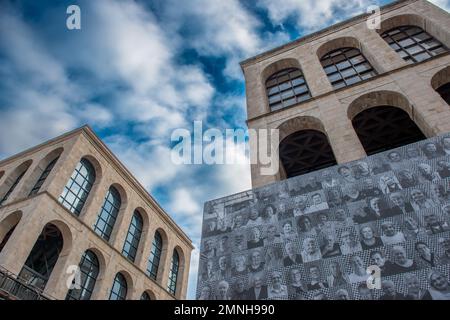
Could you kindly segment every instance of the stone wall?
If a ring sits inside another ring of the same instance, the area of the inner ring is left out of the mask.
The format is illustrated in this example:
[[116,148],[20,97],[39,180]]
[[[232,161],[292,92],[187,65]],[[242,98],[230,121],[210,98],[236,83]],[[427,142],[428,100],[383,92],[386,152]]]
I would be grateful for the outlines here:
[[[389,299],[389,292],[396,292],[395,299],[411,298],[418,293],[419,298],[450,299],[449,273],[450,249],[450,133],[371,156],[360,160],[338,165],[205,203],[197,295],[198,299],[256,299],[255,285],[261,299]],[[366,267],[380,265],[382,289],[367,289]]]

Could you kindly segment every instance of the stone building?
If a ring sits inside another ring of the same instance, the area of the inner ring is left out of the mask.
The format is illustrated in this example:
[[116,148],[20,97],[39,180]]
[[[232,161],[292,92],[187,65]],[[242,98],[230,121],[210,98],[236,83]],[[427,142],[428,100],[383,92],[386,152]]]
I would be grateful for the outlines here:
[[[246,84],[248,128],[271,128],[280,130],[280,149],[281,162],[290,160],[288,154],[283,154],[301,130],[314,130],[316,135],[329,145],[328,160],[343,163],[358,159],[382,149],[382,146],[372,146],[368,153],[358,135],[364,136],[364,129],[355,127],[355,122],[362,123],[366,119],[379,117],[387,119],[389,115],[398,120],[391,125],[397,126],[406,114],[427,138],[450,130],[449,86],[450,78],[450,56],[447,49],[450,45],[450,17],[447,12],[426,1],[396,1],[382,8],[380,29],[368,29],[367,24],[369,14],[358,16],[241,62]],[[252,165],[252,186],[257,187],[292,176],[283,166],[278,174],[271,176],[261,176],[259,165]],[[370,109],[377,106],[389,106],[397,109],[384,110]]]
[[109,299],[115,300],[184,299],[186,294],[192,245],[189,238],[88,126],[84,126],[6,159],[0,162],[0,298],[5,299]]
[[[262,164],[251,164],[252,190],[207,202],[204,208],[202,238],[197,299],[443,299],[450,300],[450,56],[450,14],[425,0],[405,0],[392,3],[381,8],[380,24],[374,29],[371,14],[360,15],[246,60],[240,63],[245,77],[248,125],[249,129],[279,129],[279,140],[271,143],[281,163],[278,172],[267,175]],[[250,155],[253,160],[258,158],[259,141],[250,136]],[[370,280],[367,271],[369,266],[378,272]]]

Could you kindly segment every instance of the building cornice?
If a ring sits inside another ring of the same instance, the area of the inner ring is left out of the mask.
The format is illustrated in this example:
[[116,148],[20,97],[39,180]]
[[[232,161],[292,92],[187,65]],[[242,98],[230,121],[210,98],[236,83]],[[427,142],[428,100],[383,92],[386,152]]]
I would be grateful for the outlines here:
[[[301,45],[315,40],[359,23],[372,14],[367,13],[358,15],[320,30],[304,36],[280,46],[274,48],[244,60],[240,64],[242,70],[251,65],[286,52],[291,50]],[[413,3],[420,0],[399,0],[381,7],[380,6],[381,15]]]

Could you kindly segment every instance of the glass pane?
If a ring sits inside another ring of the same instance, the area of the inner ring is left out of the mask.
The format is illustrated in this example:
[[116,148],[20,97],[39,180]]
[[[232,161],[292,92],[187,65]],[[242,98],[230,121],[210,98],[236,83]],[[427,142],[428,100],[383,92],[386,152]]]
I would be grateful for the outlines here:
[[403,47],[406,47],[414,44],[415,43],[412,39],[408,38],[406,39],[405,39],[401,41],[398,42],[399,45]]
[[277,86],[269,88],[268,87],[267,93],[268,91],[268,95],[272,95],[278,92],[279,91]]
[[428,40],[431,38],[427,33],[423,32],[421,33],[420,33],[412,37],[415,41],[420,42]]
[[324,68],[324,69],[327,74],[332,73],[337,71],[337,68],[333,65],[329,66]]
[[350,62],[346,60],[347,61],[343,61],[337,64],[337,68],[341,70],[347,68],[351,66]]
[[305,83],[304,78],[302,77],[300,77],[292,80],[292,84],[293,86],[297,86],[302,84]]
[[295,97],[288,100],[284,101],[283,102],[283,106],[287,107],[288,106],[294,105],[296,103],[296,99]]
[[424,49],[418,45],[411,47],[405,50],[411,55],[412,55],[422,52],[420,51],[424,51]]
[[358,76],[357,76],[350,78],[345,80],[345,82],[348,84],[346,85],[350,85],[361,81],[360,77]]
[[291,86],[290,82],[287,82],[283,83],[279,85],[280,91],[283,91],[289,89]]
[[356,70],[355,72],[354,68],[348,68],[348,69],[341,71],[341,75],[345,78],[347,78],[355,75],[356,74]]
[[426,60],[432,57],[431,56],[428,52],[423,52],[417,55],[413,56],[416,61],[419,62]]
[[342,78],[339,73],[336,73],[329,75],[329,79],[331,83],[332,82],[342,79]]
[[362,73],[370,69],[371,69],[371,67],[369,63],[364,63],[362,64],[361,64],[355,67],[355,69],[356,69],[358,73]]
[[291,90],[290,90],[283,92],[281,95],[283,100],[290,98],[293,96],[294,96],[294,92]]

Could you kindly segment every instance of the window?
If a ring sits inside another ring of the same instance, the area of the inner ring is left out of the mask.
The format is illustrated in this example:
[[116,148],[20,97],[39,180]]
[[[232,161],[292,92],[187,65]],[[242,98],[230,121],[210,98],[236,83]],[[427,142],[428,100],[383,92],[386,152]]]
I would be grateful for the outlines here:
[[[82,257],[79,266],[81,275],[80,287],[82,288],[78,289],[74,288],[69,290],[66,297],[66,300],[89,300],[93,292],[99,271],[99,262],[94,252],[87,250]],[[74,278],[73,285],[75,282]]]
[[266,82],[266,88],[269,102],[269,106],[272,111],[293,105],[300,102],[305,101],[311,98],[310,92],[302,72],[296,68],[288,68],[278,72],[269,77]]
[[388,106],[379,106],[367,109],[357,114],[352,121],[353,126],[365,150],[367,155],[370,155],[419,141],[426,138],[422,132],[406,112],[399,108]]
[[280,159],[287,177],[288,178],[296,176],[335,165],[336,161],[331,147],[325,134],[316,130],[300,130],[289,135],[281,141],[279,148]]
[[152,300],[150,296],[147,292],[143,292],[140,298],[140,300]]
[[174,250],[171,262],[171,267],[169,272],[168,285],[168,290],[171,294],[175,295],[176,291],[177,282],[179,267],[179,256],[176,250]]
[[119,193],[116,188],[110,187],[107,193],[103,204],[94,226],[94,231],[100,236],[107,241],[109,241],[110,237],[116,221],[121,205],[121,198]]
[[125,278],[121,273],[117,273],[114,279],[112,288],[110,294],[109,300],[125,300],[127,295],[127,283]]
[[147,273],[149,276],[155,280],[157,279],[157,274],[161,256],[162,250],[162,243],[163,245],[161,234],[157,231],[156,231],[152,244],[152,248],[150,254],[148,262]]
[[15,229],[17,225],[17,224],[15,225],[11,228],[10,229],[6,234],[3,239],[0,243],[0,252],[2,251],[8,241]]
[[135,211],[133,215],[132,220],[129,227],[127,235],[122,252],[123,255],[133,262],[134,262],[137,252],[142,232],[143,226],[143,221],[141,216],[139,212]]
[[65,187],[63,192],[60,197],[59,200],[69,211],[78,216],[80,213],[86,201],[90,191],[91,190],[96,177],[94,168],[88,160],[83,158],[78,164],[71,177]]
[[52,161],[50,162],[42,173],[41,175],[32,189],[29,194],[29,196],[31,196],[39,192],[40,189],[44,182],[56,163],[59,157],[57,157]]
[[6,193],[2,198],[0,201],[0,206],[7,200],[14,190],[21,180],[25,174],[26,170],[25,170],[20,174],[19,175],[11,186]]
[[378,74],[376,71],[361,53],[359,49],[353,48],[339,48],[341,49],[334,50],[328,53],[321,58],[321,63],[328,78],[334,89],[338,89],[370,78]]
[[20,278],[25,280],[28,283],[42,290],[44,289],[47,282],[58,259],[63,246],[63,238],[59,229],[54,224],[47,224],[42,231],[34,245],[19,275]]
[[416,26],[401,26],[389,30],[383,33],[381,36],[405,61],[413,63],[420,62],[447,51],[449,50],[440,42],[434,38],[421,28]]

